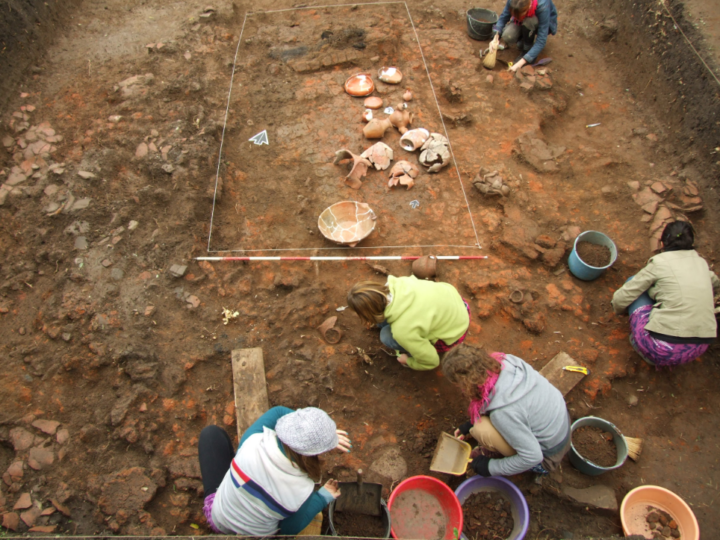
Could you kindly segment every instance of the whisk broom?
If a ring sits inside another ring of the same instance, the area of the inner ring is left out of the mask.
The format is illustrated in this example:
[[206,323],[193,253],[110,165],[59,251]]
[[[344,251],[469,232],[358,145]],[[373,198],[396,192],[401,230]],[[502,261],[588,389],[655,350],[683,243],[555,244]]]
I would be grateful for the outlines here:
[[487,69],[491,70],[495,67],[497,56],[497,51],[499,43],[499,35],[497,34],[491,42],[487,51],[483,59],[483,66]]
[[643,440],[639,438],[635,438],[625,437],[626,442],[628,447],[628,456],[634,461],[638,461],[640,455],[642,450],[643,444]]

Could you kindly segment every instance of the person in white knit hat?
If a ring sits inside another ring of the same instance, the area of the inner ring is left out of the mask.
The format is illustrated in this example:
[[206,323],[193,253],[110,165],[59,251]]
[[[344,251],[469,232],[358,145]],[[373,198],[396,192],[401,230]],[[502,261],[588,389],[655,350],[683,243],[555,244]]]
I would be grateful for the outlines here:
[[226,431],[217,426],[208,426],[201,432],[198,444],[200,465],[205,493],[204,513],[211,529],[219,533],[255,536],[294,535],[303,530],[324,507],[341,495],[336,480],[328,480],[320,490],[314,491],[314,481],[320,479],[321,472],[320,455],[335,450],[350,452],[351,443],[346,432],[337,430],[335,422],[321,409],[310,407],[294,411],[285,407],[274,407],[264,414],[243,434],[236,453]]

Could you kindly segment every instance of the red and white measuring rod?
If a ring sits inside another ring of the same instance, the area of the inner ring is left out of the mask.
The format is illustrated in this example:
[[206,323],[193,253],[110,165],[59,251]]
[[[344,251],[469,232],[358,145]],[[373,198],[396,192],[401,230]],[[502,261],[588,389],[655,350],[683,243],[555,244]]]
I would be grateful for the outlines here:
[[[422,256],[371,256],[358,257],[324,256],[291,257],[279,256],[275,257],[269,256],[259,256],[239,257],[227,256],[225,257],[220,256],[216,257],[196,257],[195,260],[202,261],[387,261],[410,260],[417,260]],[[433,256],[439,260],[470,260],[487,259],[489,256]]]

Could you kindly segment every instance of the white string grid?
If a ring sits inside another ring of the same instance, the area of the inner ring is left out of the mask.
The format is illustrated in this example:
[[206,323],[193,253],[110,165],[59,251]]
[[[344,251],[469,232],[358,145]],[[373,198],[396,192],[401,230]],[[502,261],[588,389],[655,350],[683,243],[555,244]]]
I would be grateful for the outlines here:
[[274,13],[312,9],[318,9],[359,6],[401,4],[405,6],[427,76],[440,119],[463,195],[476,242],[475,245],[461,245],[443,244],[421,245],[381,246],[355,246],[354,249],[370,249],[377,250],[381,249],[430,248],[464,248],[481,249],[479,238],[465,189],[442,114],[438,100],[414,22],[406,2],[389,1],[391,2],[375,2],[305,6],[293,8],[252,12],[246,12],[238,39],[238,44],[235,53],[225,114],[218,157],[215,186],[208,239],[207,252],[211,253],[230,252],[243,252],[247,253],[260,252],[303,251],[320,251],[346,249],[339,247],[283,248],[211,250],[211,243],[217,197],[217,190],[222,160],[222,153],[230,105],[231,95],[239,50],[248,16],[259,14]]

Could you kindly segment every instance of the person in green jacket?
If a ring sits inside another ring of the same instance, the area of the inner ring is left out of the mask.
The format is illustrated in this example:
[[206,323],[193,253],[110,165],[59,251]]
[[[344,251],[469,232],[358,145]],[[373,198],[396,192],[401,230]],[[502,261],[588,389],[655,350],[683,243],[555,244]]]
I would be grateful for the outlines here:
[[348,306],[353,309],[368,327],[377,326],[381,327],[380,338],[383,344],[397,352],[400,363],[414,370],[432,370],[440,365],[440,356],[464,341],[469,328],[470,318],[469,305],[451,284],[420,280],[413,276],[405,277],[388,276],[387,283],[364,281],[356,283],[349,292],[347,298]]
[[630,342],[638,354],[647,362],[658,367],[682,365],[703,355],[716,337],[717,327],[714,310],[714,294],[720,291],[720,281],[715,273],[710,270],[707,263],[693,248],[694,232],[691,224],[683,221],[675,221],[667,225],[661,234],[662,252],[652,257],[641,271],[627,280],[625,284],[613,294],[612,305],[615,313],[620,314],[627,310],[630,316]]

